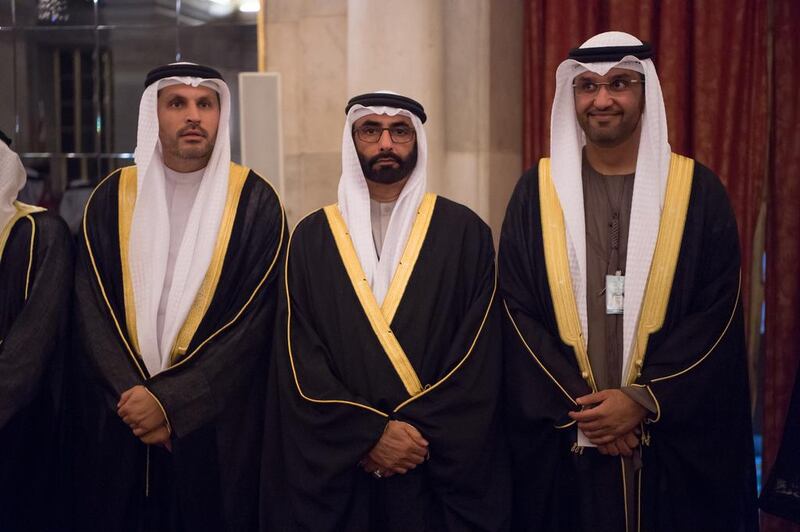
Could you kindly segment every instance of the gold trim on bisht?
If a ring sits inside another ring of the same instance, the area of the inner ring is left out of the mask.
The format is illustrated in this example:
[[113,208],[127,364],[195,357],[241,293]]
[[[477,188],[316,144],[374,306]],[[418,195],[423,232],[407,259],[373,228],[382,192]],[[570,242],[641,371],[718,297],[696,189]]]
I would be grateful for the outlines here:
[[427,193],[420,204],[415,221],[410,232],[405,248],[382,304],[381,309],[387,323],[391,324],[398,308],[419,255],[431,221],[437,196],[431,193]]
[[[197,344],[195,348],[185,356],[163,371],[165,373],[179,367],[190,360],[194,356],[207,344],[219,335],[236,323],[241,317],[255,298],[258,292],[264,284],[275,266],[279,256],[283,241],[286,235],[285,218],[285,209],[278,199],[281,211],[280,218],[281,222],[280,237],[275,249],[275,253],[261,279],[257,285],[250,294],[247,300],[231,320],[224,324],[201,342]],[[279,198],[278,193],[269,181],[251,169],[230,163],[234,166],[243,168],[245,178],[251,172],[265,183],[272,190],[276,197]]]
[[641,308],[633,351],[626,370],[625,386],[633,384],[640,375],[644,362],[649,336],[663,327],[680,251],[693,180],[694,160],[674,153],[671,156],[667,185],[658,234]]
[[[389,415],[371,406],[343,399],[324,399],[314,398],[308,395],[303,391],[298,377],[294,359],[294,355],[291,338],[292,302],[292,298],[289,287],[289,259],[291,255],[291,249],[292,239],[295,233],[293,232],[288,241],[286,255],[286,259],[284,262],[284,286],[286,295],[287,307],[287,320],[286,329],[287,347],[292,374],[297,391],[302,398],[310,402],[320,404],[341,404],[361,408],[385,418],[389,418]],[[302,218],[296,225],[295,230],[311,213]]]
[[136,166],[129,166],[121,169],[118,188],[118,226],[120,250],[120,259],[123,287],[125,316],[129,339],[132,347],[136,353],[141,353],[138,340],[135,306],[135,299],[129,265],[129,242],[133,216],[137,193],[137,171]]
[[435,195],[430,193],[425,195],[421,203],[399,266],[391,282],[384,305],[385,312],[379,307],[364,273],[348,231],[337,205],[329,205],[323,209],[326,216],[338,250],[355,292],[374,332],[401,381],[410,395],[415,396],[423,390],[421,382],[403,349],[389,326],[407,285],[429,226],[436,199]]
[[[230,239],[243,187],[249,172],[247,168],[231,162],[226,200],[214,251],[206,274],[185,321],[178,334],[170,354],[170,365],[174,364],[181,356],[185,355],[191,341],[209,307],[221,275],[223,263]],[[129,263],[129,241],[137,190],[137,173],[135,165],[122,169],[119,186],[119,233],[121,266],[125,304],[125,311],[129,337],[136,352],[140,352],[136,325],[135,298],[132,286]]]
[[178,334],[170,354],[170,365],[174,364],[178,359],[186,354],[189,345],[211,303],[222,272],[223,264],[230,240],[243,188],[249,173],[249,169],[231,162],[228,188],[226,201],[219,229],[216,245],[205,277],[199,289],[185,321]]
[[567,245],[566,231],[562,208],[551,175],[549,158],[542,158],[539,162],[539,188],[542,234],[547,276],[560,337],[563,342],[573,348],[582,377],[589,385],[593,391],[598,391],[592,371],[586,344],[583,336],[572,284]]
[[14,207],[16,208],[16,212],[3,228],[0,234],[0,261],[1,259],[8,239],[13,228],[17,221],[34,213],[47,211],[46,209],[41,207],[29,205],[19,201],[14,201]]
[[113,308],[108,298],[94,255],[91,243],[88,234],[88,211],[95,193],[112,177],[117,173],[113,172],[99,183],[92,192],[84,207],[84,213],[82,225],[83,229],[83,235],[92,268],[104,302],[113,321],[116,329],[128,353],[142,378],[147,379],[147,374],[146,370],[133,350],[129,341],[129,335],[124,334]]

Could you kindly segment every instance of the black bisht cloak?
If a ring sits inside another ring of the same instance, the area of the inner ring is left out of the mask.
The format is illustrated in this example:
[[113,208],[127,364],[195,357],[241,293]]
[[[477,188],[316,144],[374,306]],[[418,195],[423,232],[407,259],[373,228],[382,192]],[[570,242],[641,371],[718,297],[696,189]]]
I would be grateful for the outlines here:
[[[75,348],[72,388],[75,398],[72,445],[75,453],[75,528],[80,531],[201,530],[251,531],[257,527],[258,468],[262,442],[264,394],[277,293],[276,281],[286,238],[283,210],[275,191],[257,173],[238,168],[246,173],[216,291],[183,358],[151,378],[140,356],[132,349],[125,318],[118,223],[119,170],[98,185],[86,208],[76,268]],[[136,385],[144,385],[161,401],[172,429],[172,453],[155,446],[145,446],[118,417],[116,405],[121,393]]]
[[800,371],[796,376],[779,451],[774,464],[764,485],[759,501],[760,508],[766,512],[800,524],[800,377]]
[[[410,394],[387,356],[351,283],[324,211],[316,211],[297,224],[287,254],[286,278],[281,297],[271,384],[262,479],[262,530],[286,531],[503,530],[508,526],[509,487],[506,455],[497,415],[501,365],[499,318],[494,301],[496,283],[493,244],[489,228],[470,210],[443,198],[438,198],[418,257],[390,325],[423,387],[422,393]],[[430,459],[406,474],[377,480],[356,465],[374,447],[389,419],[403,420],[416,427],[429,442]]]
[[575,452],[576,428],[566,413],[577,408],[573,400],[592,391],[581,375],[574,350],[561,340],[547,275],[542,230],[539,177],[537,167],[523,174],[510,201],[502,230],[499,253],[500,290],[506,308],[504,328],[506,412],[514,475],[513,530],[611,531],[625,521],[623,490],[639,486],[639,523],[629,523],[627,529],[654,532],[690,531],[721,532],[757,530],[754,464],[740,290],[740,259],[736,222],[725,191],[717,176],[697,163],[690,184],[688,208],[663,327],[649,336],[643,366],[635,384],[648,386],[658,404],[657,417],[643,428],[642,467],[633,479],[622,479],[621,457],[602,456],[592,448],[580,453]]
[[58,217],[45,212],[33,212],[15,221],[4,244],[0,266],[0,530],[10,532],[34,530],[61,530],[60,495],[57,491],[62,483],[59,451],[61,445],[58,427],[63,400],[62,390],[63,362],[66,340],[66,329],[72,285],[73,259],[72,239],[64,222]]

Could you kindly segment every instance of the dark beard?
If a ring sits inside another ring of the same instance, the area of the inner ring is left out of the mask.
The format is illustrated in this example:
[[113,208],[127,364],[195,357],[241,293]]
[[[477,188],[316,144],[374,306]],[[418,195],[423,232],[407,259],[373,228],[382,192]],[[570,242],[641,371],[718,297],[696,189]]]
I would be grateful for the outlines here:
[[[358,156],[365,178],[371,181],[383,184],[390,184],[398,182],[409,176],[417,164],[418,151],[416,143],[413,148],[405,160],[392,152],[379,154],[367,160],[358,152]],[[382,167],[377,169],[373,168],[379,159],[391,158],[398,163],[398,168],[386,167]]]

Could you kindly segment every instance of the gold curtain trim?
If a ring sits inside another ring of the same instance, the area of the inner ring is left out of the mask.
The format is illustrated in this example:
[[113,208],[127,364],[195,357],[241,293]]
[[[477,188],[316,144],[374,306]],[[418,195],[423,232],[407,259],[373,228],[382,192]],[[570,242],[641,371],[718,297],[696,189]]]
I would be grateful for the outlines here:
[[248,174],[250,169],[231,162],[226,202],[220,224],[216,245],[208,269],[185,321],[178,334],[170,354],[170,365],[174,364],[180,357],[186,354],[189,345],[210,305],[216,290],[221,274],[226,253],[229,245],[241,195]]
[[539,187],[542,233],[548,281],[561,340],[573,348],[582,377],[589,385],[593,391],[597,391],[596,385],[583,336],[572,284],[567,247],[566,231],[563,214],[557,193],[551,177],[550,158],[542,158],[539,162]]
[[146,373],[140,363],[138,358],[132,349],[127,337],[123,332],[112,306],[109,301],[102,280],[93,252],[88,234],[87,219],[87,214],[94,195],[98,189],[102,187],[106,181],[112,177],[116,171],[102,180],[92,192],[84,208],[84,214],[82,223],[84,239],[87,249],[94,274],[103,299],[117,331],[129,355],[133,361],[140,374],[142,379],[146,379]]
[[[385,418],[390,417],[385,413],[380,411],[370,406],[346,400],[334,399],[318,399],[310,397],[304,393],[299,382],[295,365],[291,339],[291,320],[292,314],[291,305],[292,299],[289,288],[289,259],[293,233],[289,238],[286,254],[284,277],[285,290],[287,298],[287,347],[291,369],[296,388],[300,396],[304,399],[310,402],[320,404],[342,404],[363,409],[379,415]],[[313,213],[310,213],[305,216],[296,224],[295,229],[301,224],[303,220]]]
[[431,221],[437,196],[431,193],[426,193],[420,205],[403,253],[381,307],[382,312],[388,324],[391,324],[401,301],[417,260]]
[[[389,325],[386,318],[378,305],[368,281],[364,273],[348,231],[337,205],[329,205],[323,209],[326,216],[338,250],[354,290],[374,332],[397,374],[411,397],[418,394],[422,391],[421,382]],[[393,285],[396,278],[399,283],[399,278],[395,277],[392,281]],[[419,221],[419,217],[415,221],[415,226]]]
[[638,322],[634,349],[627,366],[625,385],[632,385],[640,375],[643,365],[649,337],[653,333],[661,329],[665,319],[685,226],[693,178],[694,160],[672,153],[671,158],[664,204],[659,225],[659,230]]

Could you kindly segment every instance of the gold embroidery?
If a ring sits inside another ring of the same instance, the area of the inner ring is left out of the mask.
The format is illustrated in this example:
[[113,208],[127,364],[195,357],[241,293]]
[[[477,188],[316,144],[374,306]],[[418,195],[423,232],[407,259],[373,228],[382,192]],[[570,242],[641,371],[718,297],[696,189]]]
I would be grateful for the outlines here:
[[83,227],[84,240],[85,242],[94,274],[103,299],[118,333],[129,355],[132,359],[142,378],[146,379],[146,373],[140,363],[139,359],[132,350],[127,337],[123,332],[112,306],[109,301],[96,262],[88,235],[87,218],[88,211],[94,195],[105,183],[109,179],[117,172],[114,172],[101,181],[98,185],[92,192],[84,208]]
[[[292,234],[289,239],[287,246],[285,265],[284,280],[287,303],[287,347],[291,369],[296,387],[300,396],[304,399],[314,403],[325,404],[343,404],[364,409],[386,418],[390,417],[385,413],[380,411],[370,406],[345,400],[327,399],[317,399],[307,396],[303,391],[300,385],[294,361],[291,338],[291,318],[292,314],[291,307],[291,303],[292,299],[290,294],[288,278],[290,249],[294,234]],[[294,228],[298,227],[303,220],[313,213],[310,213],[298,222]]]
[[497,272],[495,271],[494,283],[491,296],[487,305],[483,318],[470,346],[463,358],[441,379],[432,385],[426,386],[422,392],[406,400],[395,408],[393,412],[397,412],[410,403],[416,400],[435,389],[450,378],[466,361],[470,356],[484,327],[493,303],[497,287]]
[[190,343],[211,303],[221,275],[224,260],[230,240],[242,190],[249,172],[248,168],[232,163],[230,167],[230,174],[226,202],[220,224],[216,245],[206,274],[188,314],[186,319],[177,336],[170,355],[171,366],[181,356],[187,352]]
[[121,169],[118,187],[118,229],[120,249],[120,261],[123,285],[124,307],[128,337],[136,354],[141,352],[138,341],[135,305],[135,299],[129,267],[129,242],[133,216],[137,194],[137,171],[136,166],[129,166]]
[[382,304],[381,309],[387,323],[391,324],[398,308],[417,260],[430,224],[436,200],[436,194],[426,193],[419,207],[417,216],[411,230],[401,259],[396,269],[388,290]]
[[620,455],[621,474],[623,489],[623,501],[624,505],[625,525],[625,531],[628,532],[629,528],[628,508],[627,493],[628,488],[626,479],[624,458]]
[[637,471],[638,478],[637,479],[638,483],[637,500],[637,531],[641,531],[641,506],[642,490],[641,486],[642,482],[643,467]]
[[159,399],[149,388],[145,387],[145,391],[150,395],[157,404],[163,415],[165,420],[165,425],[168,431],[168,434],[172,434],[172,429],[171,424],[167,415],[167,413],[163,405]]
[[[244,304],[232,319],[218,329],[202,342],[188,355],[161,373],[165,373],[180,366],[194,356],[204,346],[236,322],[247,309],[266,280],[274,267],[277,261],[285,234],[285,213],[283,205],[279,203],[281,211],[281,223],[280,236],[275,253],[269,266],[260,281]],[[87,220],[86,214],[94,194],[113,174],[113,173],[101,182],[89,198],[85,207],[83,224],[84,236],[92,265],[101,293],[118,333],[141,375],[143,379],[147,378],[138,358],[131,349],[127,336],[123,333],[112,307],[107,297],[88,237]],[[260,178],[277,194],[269,181],[254,172]],[[248,174],[249,170],[244,168],[244,176]]]
[[507,303],[503,300],[504,307],[509,318],[520,340],[526,349],[536,362],[573,405],[578,405],[575,401],[565,389],[550,372],[539,359],[532,350],[524,338],[515,321],[508,307]]
[[561,340],[573,348],[582,377],[589,385],[593,391],[597,391],[596,385],[583,336],[572,284],[567,246],[566,230],[562,211],[556,190],[551,178],[549,158],[542,158],[539,163],[539,188],[542,234],[548,281]]
[[336,205],[330,205],[323,209],[326,216],[338,250],[355,292],[375,334],[396,372],[410,396],[419,395],[423,388],[415,371],[390,327],[376,300],[362,268],[345,223]]
[[31,214],[45,211],[46,209],[39,207],[26,204],[19,201],[15,201],[14,204],[16,212],[6,224],[0,233],[0,260],[2,259],[3,253],[12,229],[16,222],[25,217]]
[[27,301],[29,294],[31,275],[32,268],[34,257],[34,250],[36,231],[36,225],[32,216],[26,214],[25,218],[31,223],[31,233],[29,247],[28,266],[27,266],[24,296],[24,300]]
[[660,420],[661,415],[661,411],[660,404],[658,400],[652,390],[649,386],[635,383],[629,384],[631,386],[645,389],[649,394],[653,400],[656,407],[656,418],[651,420],[646,418],[644,423],[655,423]]
[[662,328],[665,319],[682,240],[691,191],[694,166],[694,160],[672,153],[664,203],[659,229],[636,332],[636,341],[628,363],[625,384],[629,385],[636,381],[643,367],[649,336]]
[[575,420],[573,420],[563,425],[554,425],[554,428],[559,429],[565,429],[570,427],[576,423],[578,422]]
[[[216,245],[206,274],[188,314],[177,336],[170,354],[170,365],[174,364],[177,358],[186,353],[189,344],[209,307],[219,281],[241,194],[249,169],[231,162],[226,201],[218,233]],[[132,287],[129,263],[129,242],[137,191],[137,174],[135,165],[122,170],[119,187],[119,221],[120,255],[121,259],[126,318],[129,336],[136,352],[140,352],[136,325],[135,296]]]
[[737,293],[729,318],[722,332],[715,342],[703,356],[685,369],[670,375],[652,379],[651,383],[667,380],[681,375],[693,369],[704,361],[713,351],[726,334],[735,315],[741,293],[741,270],[739,274]]
[[[254,289],[244,304],[232,319],[217,330],[200,343],[187,355],[171,366],[165,369],[162,373],[166,373],[182,365],[187,362],[209,342],[233,325],[243,314],[255,298],[258,292],[266,281],[269,275],[277,262],[285,235],[285,211],[283,206],[279,200],[279,205],[281,210],[280,217],[281,222],[280,237],[275,249],[275,253],[267,269],[258,284]],[[252,172],[258,177],[263,180],[266,185],[270,187],[278,199],[278,194],[270,182],[255,172]],[[244,168],[246,176],[251,170]]]

